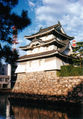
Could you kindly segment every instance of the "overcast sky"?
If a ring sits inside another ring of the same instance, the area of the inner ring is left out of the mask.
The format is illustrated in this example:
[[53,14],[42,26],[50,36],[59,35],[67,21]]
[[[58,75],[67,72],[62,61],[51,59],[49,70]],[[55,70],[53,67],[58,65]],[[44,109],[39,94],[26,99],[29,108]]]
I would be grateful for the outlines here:
[[40,28],[41,27],[43,28],[49,26],[56,24],[57,24],[58,21],[60,21],[64,29],[64,30],[68,35],[73,36],[74,36],[76,41],[83,41],[83,0],[18,0],[20,1],[16,8],[14,9],[19,15],[22,9],[28,10],[28,15],[32,22],[32,24],[28,27],[23,30],[18,36],[19,45],[25,45],[30,42],[28,42],[25,38],[24,40],[24,37],[26,35],[30,35],[37,32]]

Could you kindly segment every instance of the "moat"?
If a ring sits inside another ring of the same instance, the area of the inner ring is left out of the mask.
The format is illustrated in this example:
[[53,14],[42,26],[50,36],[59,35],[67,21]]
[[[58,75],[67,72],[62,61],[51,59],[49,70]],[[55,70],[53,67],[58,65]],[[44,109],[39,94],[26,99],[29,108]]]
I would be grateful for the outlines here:
[[72,105],[68,107],[64,105],[62,106],[54,104],[51,105],[51,104],[46,103],[44,104],[40,102],[39,104],[39,102],[33,103],[32,101],[28,101],[27,99],[27,102],[20,100],[22,101],[17,102],[17,100],[15,101],[14,99],[14,103],[12,100],[12,102],[8,99],[8,95],[0,95],[0,119],[83,119],[83,104],[81,105],[77,105],[77,106]]

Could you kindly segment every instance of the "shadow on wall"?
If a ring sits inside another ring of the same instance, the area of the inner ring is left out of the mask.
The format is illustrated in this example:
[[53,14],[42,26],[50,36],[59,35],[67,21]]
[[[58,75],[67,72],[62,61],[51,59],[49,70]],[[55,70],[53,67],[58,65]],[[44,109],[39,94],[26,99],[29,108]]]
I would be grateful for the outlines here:
[[9,97],[10,99],[14,99],[14,97],[16,101],[19,102],[19,100],[22,100],[22,103],[24,99],[24,102],[28,100],[28,101],[32,102],[36,101],[36,103],[41,102],[45,103],[49,102],[52,103],[56,103],[56,101],[59,105],[60,104],[64,105],[66,102],[68,106],[68,103],[70,106],[70,103],[75,104],[73,103],[79,104],[83,104],[83,80],[81,83],[74,87],[73,87],[71,91],[67,92],[67,95],[41,95],[35,94],[23,93],[13,92]]
[[74,86],[72,91],[68,93],[67,100],[70,100],[71,102],[75,101],[73,102],[81,103],[79,102],[83,103],[83,80],[80,84],[75,87]]
[[51,96],[50,100],[57,101],[67,102],[72,103],[83,104],[83,80],[80,84],[72,88],[72,90],[68,92],[68,94],[64,96],[65,95],[57,96]]

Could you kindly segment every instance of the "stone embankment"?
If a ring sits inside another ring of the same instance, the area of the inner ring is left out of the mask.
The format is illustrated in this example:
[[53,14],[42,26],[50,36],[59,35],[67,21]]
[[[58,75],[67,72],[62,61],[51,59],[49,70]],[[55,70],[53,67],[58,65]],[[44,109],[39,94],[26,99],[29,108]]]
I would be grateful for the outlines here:
[[64,96],[66,100],[70,100],[71,101],[75,100],[75,101],[79,102],[83,100],[83,76],[61,77],[56,77],[56,75],[55,71],[49,71],[51,72],[46,71],[48,72],[40,72],[26,73],[22,73],[17,75],[17,79],[15,84],[12,90],[13,93],[18,93],[34,95],[43,95],[53,97],[57,97],[64,100]]

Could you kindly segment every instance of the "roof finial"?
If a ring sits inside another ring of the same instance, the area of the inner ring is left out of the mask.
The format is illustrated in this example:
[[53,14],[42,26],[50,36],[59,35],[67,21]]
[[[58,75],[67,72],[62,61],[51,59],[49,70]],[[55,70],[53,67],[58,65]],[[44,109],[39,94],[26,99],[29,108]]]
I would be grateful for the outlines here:
[[42,28],[41,26],[39,31],[43,30],[42,29]]
[[59,22],[58,20],[58,24],[61,26],[60,20]]

